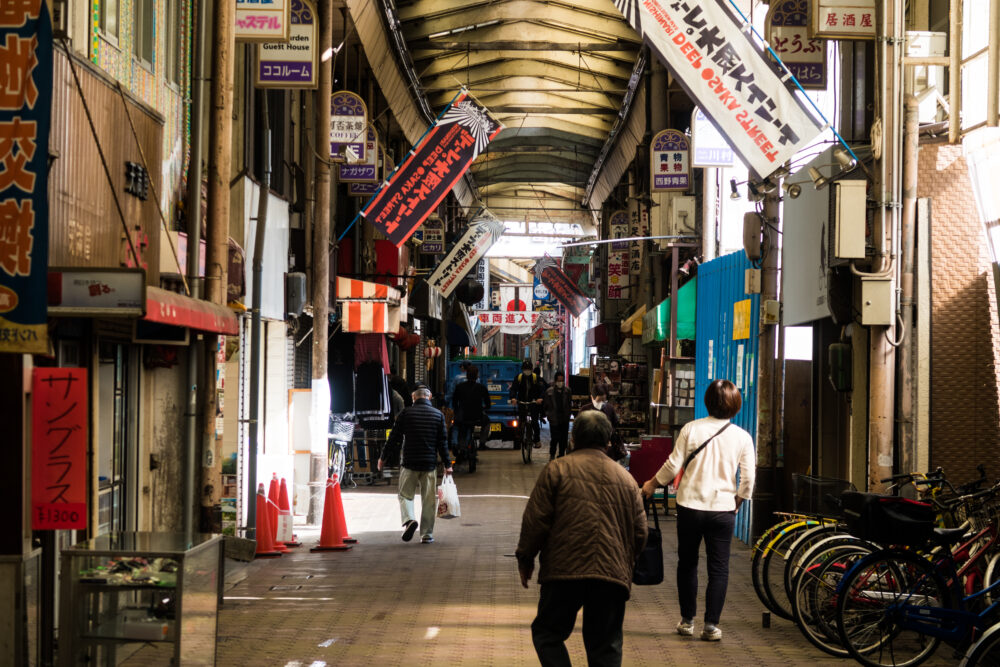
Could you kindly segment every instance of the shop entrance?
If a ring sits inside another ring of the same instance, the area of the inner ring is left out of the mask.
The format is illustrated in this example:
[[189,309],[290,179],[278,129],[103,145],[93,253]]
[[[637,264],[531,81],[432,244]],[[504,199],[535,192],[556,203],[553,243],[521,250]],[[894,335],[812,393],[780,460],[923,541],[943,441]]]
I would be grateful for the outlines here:
[[99,361],[97,369],[98,393],[96,409],[98,438],[97,456],[98,492],[98,534],[137,529],[138,479],[138,354],[135,346],[106,341],[99,341]]

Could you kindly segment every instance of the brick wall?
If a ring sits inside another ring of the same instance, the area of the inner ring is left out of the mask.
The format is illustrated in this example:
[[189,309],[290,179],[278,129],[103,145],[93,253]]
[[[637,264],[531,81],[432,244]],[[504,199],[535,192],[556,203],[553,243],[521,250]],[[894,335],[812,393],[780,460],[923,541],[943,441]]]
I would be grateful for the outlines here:
[[1000,334],[992,272],[961,146],[925,145],[920,148],[918,197],[931,198],[931,333],[930,458],[932,467],[941,466],[952,480],[962,480],[976,476],[975,465],[983,462],[992,478],[1000,476],[1000,374]]

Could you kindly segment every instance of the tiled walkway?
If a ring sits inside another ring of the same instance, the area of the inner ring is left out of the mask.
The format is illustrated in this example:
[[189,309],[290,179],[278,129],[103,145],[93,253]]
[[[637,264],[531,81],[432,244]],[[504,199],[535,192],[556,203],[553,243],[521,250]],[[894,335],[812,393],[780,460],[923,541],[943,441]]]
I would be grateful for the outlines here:
[[[521,589],[513,557],[524,503],[544,462],[522,465],[519,452],[502,450],[482,452],[480,470],[474,475],[458,472],[456,478],[462,501],[462,518],[437,522],[434,545],[401,542],[395,484],[346,490],[344,497],[349,529],[361,542],[350,552],[314,554],[307,550],[317,535],[299,530],[307,545],[280,559],[256,561],[243,569],[243,579],[229,589],[219,619],[218,664],[226,666],[423,665],[537,665],[529,630],[538,598],[537,586]],[[635,588],[625,618],[624,664],[629,665],[676,666],[847,665],[811,647],[792,624],[773,617],[770,629],[761,628],[761,606],[754,595],[749,576],[749,550],[741,545],[734,549],[728,600],[722,624],[726,636],[717,644],[677,636],[672,630],[678,618],[673,581],[675,533],[672,520],[664,527],[667,579],[661,586]],[[579,626],[568,643],[574,664],[586,665]],[[131,665],[158,665],[161,657],[147,647],[127,662]],[[944,647],[932,664],[954,664]]]

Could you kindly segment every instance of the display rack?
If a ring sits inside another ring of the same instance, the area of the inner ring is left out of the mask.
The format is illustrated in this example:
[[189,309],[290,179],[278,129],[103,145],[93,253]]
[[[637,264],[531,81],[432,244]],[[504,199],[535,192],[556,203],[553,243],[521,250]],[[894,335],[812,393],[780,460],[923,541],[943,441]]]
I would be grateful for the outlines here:
[[595,384],[602,383],[608,389],[610,401],[616,412],[619,422],[618,429],[625,442],[637,442],[640,436],[648,430],[649,401],[648,380],[648,364],[645,356],[611,355],[601,355],[593,354],[591,358],[590,375],[590,386],[592,391]]
[[183,535],[171,533],[119,532],[102,536],[63,550],[61,556],[61,579],[59,664],[63,667],[82,665],[117,665],[119,649],[128,644],[147,643],[170,647],[171,664],[190,666],[215,665],[218,603],[223,553],[221,535],[195,534],[190,542]]

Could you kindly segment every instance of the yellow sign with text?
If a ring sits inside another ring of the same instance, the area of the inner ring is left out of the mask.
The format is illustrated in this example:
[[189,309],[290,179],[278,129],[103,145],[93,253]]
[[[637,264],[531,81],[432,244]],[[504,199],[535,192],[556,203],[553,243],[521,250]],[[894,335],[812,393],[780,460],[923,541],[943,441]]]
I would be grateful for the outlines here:
[[734,311],[733,340],[742,340],[749,339],[750,335],[751,311],[752,299],[747,299],[734,303]]

